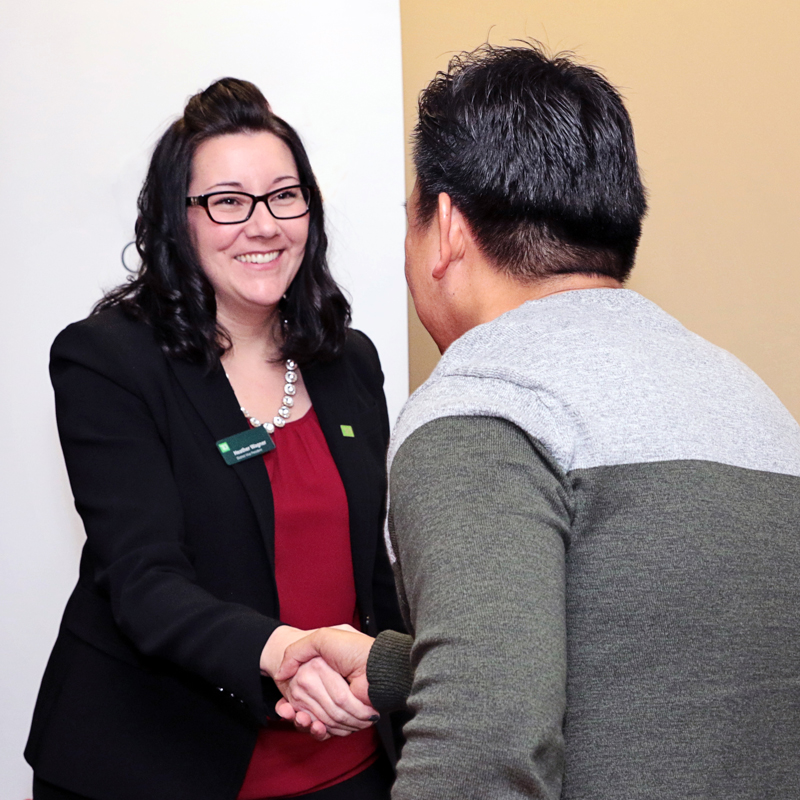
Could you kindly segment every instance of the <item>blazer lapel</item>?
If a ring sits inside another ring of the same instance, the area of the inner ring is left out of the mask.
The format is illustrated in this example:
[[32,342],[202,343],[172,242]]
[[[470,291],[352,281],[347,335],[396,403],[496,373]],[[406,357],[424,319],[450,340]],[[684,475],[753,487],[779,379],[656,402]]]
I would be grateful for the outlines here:
[[[222,369],[217,369],[210,373],[202,366],[177,359],[169,359],[173,372],[193,406],[206,425],[209,434],[208,441],[209,448],[215,448],[216,441],[248,429],[247,422],[241,412],[235,395]],[[274,573],[274,503],[267,472],[262,458],[256,456],[229,467],[240,479],[253,505],[270,564]]]
[[[375,496],[374,482],[366,472],[362,455],[362,439],[359,435],[358,422],[361,416],[346,370],[339,361],[325,364],[315,364],[303,369],[303,378],[328,446],[341,478],[348,502],[352,559],[356,588],[366,593],[371,602],[372,589],[371,585],[377,537],[370,534],[373,526],[365,511],[376,503],[380,503],[382,498]],[[346,436],[342,429],[342,425],[354,427],[355,436]]]

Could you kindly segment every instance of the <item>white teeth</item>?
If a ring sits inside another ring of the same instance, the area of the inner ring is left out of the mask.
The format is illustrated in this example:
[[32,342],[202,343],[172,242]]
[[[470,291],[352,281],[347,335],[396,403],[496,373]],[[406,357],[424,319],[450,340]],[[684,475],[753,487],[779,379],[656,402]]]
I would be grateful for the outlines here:
[[236,260],[244,263],[265,264],[275,260],[280,255],[280,251],[274,251],[267,253],[256,253],[239,255],[235,257]]

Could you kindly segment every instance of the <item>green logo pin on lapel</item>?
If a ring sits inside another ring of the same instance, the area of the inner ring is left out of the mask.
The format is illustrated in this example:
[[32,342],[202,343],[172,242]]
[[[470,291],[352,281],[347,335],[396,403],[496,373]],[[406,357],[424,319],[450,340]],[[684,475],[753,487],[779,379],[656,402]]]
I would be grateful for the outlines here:
[[352,426],[341,424],[340,427],[343,437],[350,438],[354,438],[354,432]]

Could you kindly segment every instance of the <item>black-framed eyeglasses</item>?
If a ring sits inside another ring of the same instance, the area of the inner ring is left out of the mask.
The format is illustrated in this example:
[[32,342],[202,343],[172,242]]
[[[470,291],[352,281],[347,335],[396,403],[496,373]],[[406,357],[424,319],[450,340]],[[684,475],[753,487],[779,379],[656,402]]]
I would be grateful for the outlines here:
[[260,196],[256,196],[243,192],[221,191],[193,197],[186,197],[186,205],[203,207],[212,221],[218,224],[237,224],[247,221],[252,215],[257,203],[263,201],[272,216],[277,219],[282,220],[300,218],[308,213],[311,194],[311,187],[304,185],[294,185],[280,188]]

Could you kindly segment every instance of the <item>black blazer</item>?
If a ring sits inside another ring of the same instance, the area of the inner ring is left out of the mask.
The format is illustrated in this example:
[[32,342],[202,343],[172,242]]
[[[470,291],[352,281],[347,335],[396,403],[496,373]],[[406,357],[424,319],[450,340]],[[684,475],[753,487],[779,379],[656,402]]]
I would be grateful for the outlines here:
[[[67,606],[37,701],[25,756],[40,778],[80,794],[118,800],[218,800],[237,797],[260,727],[273,717],[278,688],[259,674],[259,656],[280,615],[274,572],[274,512],[269,478],[261,457],[227,466],[214,443],[247,427],[222,368],[214,371],[164,356],[149,327],[114,308],[67,327],[57,338],[50,355],[60,437],[75,501],[87,533],[78,582]],[[353,568],[362,629],[372,634],[388,627],[402,629],[391,571],[381,538],[385,491],[385,456],[389,427],[378,355],[366,335],[351,330],[343,358],[303,369],[303,377],[344,486],[349,504]],[[343,437],[340,425],[350,425],[355,436]]]

